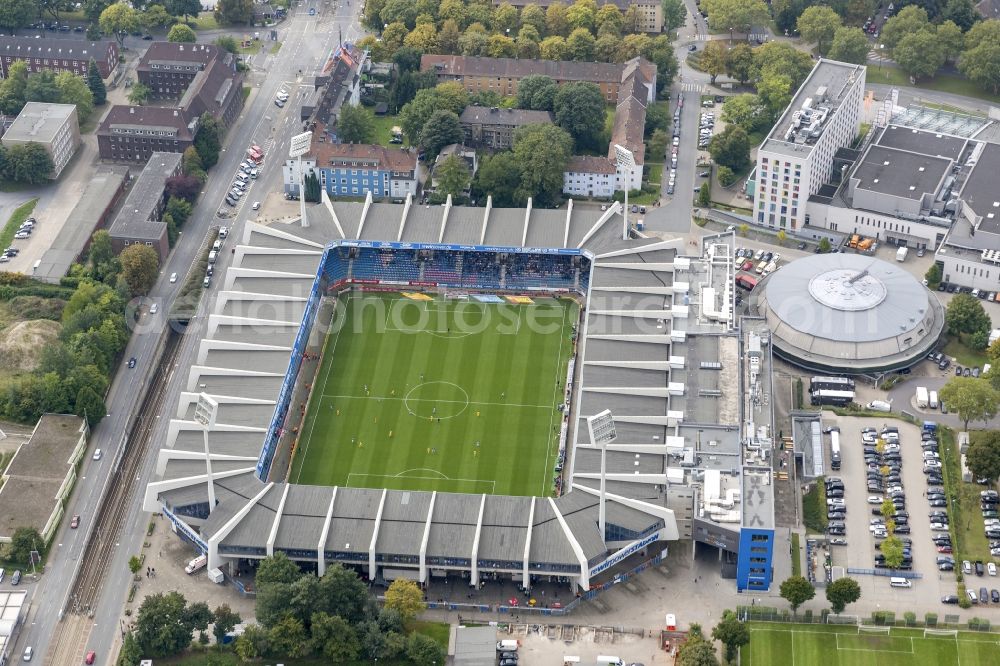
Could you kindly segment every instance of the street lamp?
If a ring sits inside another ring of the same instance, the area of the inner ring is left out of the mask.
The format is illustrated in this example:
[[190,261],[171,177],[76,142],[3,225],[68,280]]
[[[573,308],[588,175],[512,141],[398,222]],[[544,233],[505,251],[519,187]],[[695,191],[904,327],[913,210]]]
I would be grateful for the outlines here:
[[627,240],[629,236],[628,215],[629,210],[628,203],[628,198],[632,174],[635,167],[635,160],[632,152],[619,144],[614,144],[616,167],[620,170],[624,170],[625,174],[624,182],[625,186],[623,220],[623,240]]

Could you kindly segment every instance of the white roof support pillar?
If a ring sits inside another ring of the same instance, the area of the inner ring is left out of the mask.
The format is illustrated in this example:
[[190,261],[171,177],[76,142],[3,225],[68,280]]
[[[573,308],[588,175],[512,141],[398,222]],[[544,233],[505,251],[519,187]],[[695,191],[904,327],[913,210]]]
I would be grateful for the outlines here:
[[217,568],[221,565],[218,549],[219,545],[250,511],[269,491],[274,486],[273,482],[266,484],[260,492],[246,503],[235,515],[216,532],[207,539],[208,549],[208,558],[207,569]]
[[285,484],[284,490],[273,520],[271,530],[266,544],[267,556],[274,556],[274,545],[279,527],[286,499],[292,484]]
[[525,544],[523,554],[522,584],[525,590],[530,589],[530,580],[529,567],[531,543],[535,509],[537,497],[531,497],[531,504],[528,517]]
[[368,190],[366,196],[357,231],[357,236],[359,239],[363,237],[363,230],[368,213],[373,203],[372,193]]
[[334,487],[326,515],[320,538],[317,545],[317,558],[318,576],[321,577],[325,574],[325,548],[328,538],[337,491],[337,487]]
[[438,243],[443,243],[446,229],[447,222],[452,206],[452,198],[451,194],[448,194],[446,202],[443,208],[442,218],[439,232]]
[[568,202],[565,220],[565,227],[563,243],[563,247],[569,247],[569,243],[570,225],[573,212],[574,200],[570,199]]
[[407,193],[397,233],[397,242],[401,241],[403,236],[408,213],[413,203],[412,193]]
[[580,576],[577,582],[582,590],[589,590],[589,567],[587,559],[579,543],[575,538],[572,532],[559,510],[552,497],[547,499],[570,545],[580,564]]
[[375,551],[382,517],[387,494],[387,489],[383,489],[375,522],[369,548],[369,580],[374,580],[376,569]]
[[487,201],[484,213],[479,244],[481,245],[485,243],[485,239],[488,222],[492,206],[492,197],[488,195]]
[[427,579],[427,573],[426,556],[432,522],[433,513],[437,494],[435,490],[432,494],[426,519],[424,532],[422,538],[419,553],[419,579],[421,583],[426,583]]
[[487,496],[483,493],[477,520],[476,528],[471,556],[470,579],[470,585],[478,590],[479,583],[478,552],[481,535],[482,526],[486,500]]
[[525,211],[521,245],[523,247],[527,245],[527,240],[532,208],[532,198],[529,197],[526,204]]

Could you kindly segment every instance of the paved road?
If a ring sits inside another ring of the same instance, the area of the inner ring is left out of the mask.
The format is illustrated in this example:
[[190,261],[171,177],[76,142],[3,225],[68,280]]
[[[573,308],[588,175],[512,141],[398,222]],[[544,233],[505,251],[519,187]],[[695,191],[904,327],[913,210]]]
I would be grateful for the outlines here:
[[[256,64],[270,73],[250,98],[243,114],[228,134],[228,145],[211,175],[199,203],[161,273],[161,277],[149,298],[168,303],[175,297],[209,227],[223,223],[236,227],[230,241],[235,241],[249,213],[249,203],[235,219],[221,220],[216,217],[240,161],[249,142],[261,144],[268,154],[261,174],[243,200],[263,199],[265,189],[279,187],[282,157],[287,151],[289,137],[300,130],[297,105],[291,104],[280,110],[272,104],[280,85],[290,90],[299,85],[299,69],[308,74],[336,47],[338,25],[343,28],[344,39],[361,35],[356,19],[357,7],[322,6],[319,17],[309,17],[304,7],[281,26],[279,37],[286,47]],[[109,415],[93,432],[91,448],[102,448],[106,453],[101,461],[86,460],[81,471],[81,478],[65,512],[83,515],[83,529],[71,530],[65,525],[56,536],[45,574],[37,583],[31,582],[32,606],[15,648],[16,654],[30,644],[43,659],[57,624],[57,613],[63,605],[90,525],[88,521],[120,449],[127,421],[135,408],[140,387],[149,377],[147,373],[169,308],[163,305],[157,317],[142,316],[123,356],[138,358],[137,369],[129,370],[125,365],[114,379],[108,399]],[[140,552],[147,516],[141,510],[141,496],[135,496],[129,508],[125,533],[109,556],[113,560],[98,603],[85,649],[96,651],[100,660],[110,659],[129,582],[126,563],[129,557]],[[190,366],[204,327],[204,319],[199,317],[189,326],[176,365],[165,381],[170,383],[166,405],[176,405],[186,368]],[[151,478],[157,445],[150,448],[140,474],[142,487]],[[154,444],[163,440],[170,415],[168,410],[153,434]],[[221,273],[231,256],[223,252],[218,267]],[[166,277],[176,271],[182,278],[172,285]],[[217,281],[202,304],[211,298]]]

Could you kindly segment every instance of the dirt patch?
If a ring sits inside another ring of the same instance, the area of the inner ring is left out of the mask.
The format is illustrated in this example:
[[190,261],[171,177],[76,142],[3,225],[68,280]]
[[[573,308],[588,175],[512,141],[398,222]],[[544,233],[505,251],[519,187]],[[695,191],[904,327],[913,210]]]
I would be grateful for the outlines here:
[[0,368],[10,371],[19,372],[30,372],[36,369],[39,363],[41,351],[49,343],[57,339],[61,326],[58,322],[43,319],[18,322],[0,331]]

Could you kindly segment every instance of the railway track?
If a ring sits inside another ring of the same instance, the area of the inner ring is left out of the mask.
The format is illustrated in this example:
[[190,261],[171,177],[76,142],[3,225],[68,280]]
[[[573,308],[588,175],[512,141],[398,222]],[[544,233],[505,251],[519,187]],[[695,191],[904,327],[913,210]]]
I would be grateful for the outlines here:
[[83,654],[93,623],[91,619],[95,612],[102,586],[113,559],[111,555],[122,537],[130,503],[139,484],[140,474],[145,456],[150,450],[148,443],[165,400],[168,384],[165,379],[177,356],[183,336],[172,332],[168,337],[164,351],[152,378],[152,384],[145,396],[129,431],[121,458],[109,481],[106,493],[97,508],[94,519],[94,530],[84,548],[79,569],[72,584],[63,620],[58,625],[44,664],[55,666],[82,662]]

